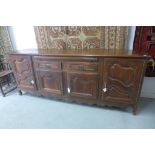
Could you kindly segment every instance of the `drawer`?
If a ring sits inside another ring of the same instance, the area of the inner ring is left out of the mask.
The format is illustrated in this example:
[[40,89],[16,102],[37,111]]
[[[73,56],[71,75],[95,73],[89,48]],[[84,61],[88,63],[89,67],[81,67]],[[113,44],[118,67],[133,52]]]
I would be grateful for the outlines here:
[[61,61],[53,60],[54,59],[49,60],[51,59],[46,59],[46,56],[45,58],[43,57],[39,57],[41,58],[38,57],[36,58],[34,58],[34,64],[36,69],[47,70],[61,70]]
[[63,65],[63,69],[66,70],[83,71],[98,71],[98,63],[92,62],[64,62]]

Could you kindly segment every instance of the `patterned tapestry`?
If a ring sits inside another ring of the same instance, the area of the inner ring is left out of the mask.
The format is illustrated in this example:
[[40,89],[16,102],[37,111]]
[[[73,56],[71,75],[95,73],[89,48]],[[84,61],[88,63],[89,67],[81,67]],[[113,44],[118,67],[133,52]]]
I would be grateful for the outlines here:
[[122,26],[106,26],[108,27],[102,26],[35,26],[34,28],[37,42],[38,46],[38,48],[47,49],[125,49],[127,48],[128,34],[128,27]]
[[2,54],[7,60],[8,58],[8,54],[13,51],[13,47],[11,41],[9,33],[8,28],[7,26],[0,26],[0,54]]
[[151,56],[152,57],[149,61],[147,66],[146,73],[145,75],[149,77],[155,77],[155,26],[137,26],[136,28],[134,41],[133,50],[134,48],[134,53],[145,54],[147,54]]

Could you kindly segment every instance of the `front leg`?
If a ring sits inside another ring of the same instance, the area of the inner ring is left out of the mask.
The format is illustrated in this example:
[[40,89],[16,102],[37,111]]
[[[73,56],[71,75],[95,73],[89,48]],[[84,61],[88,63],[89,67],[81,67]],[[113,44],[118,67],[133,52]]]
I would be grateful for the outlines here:
[[136,102],[135,105],[134,103],[132,107],[133,109],[133,114],[136,115],[138,110],[138,104]]
[[21,90],[19,90],[19,95],[23,95]]

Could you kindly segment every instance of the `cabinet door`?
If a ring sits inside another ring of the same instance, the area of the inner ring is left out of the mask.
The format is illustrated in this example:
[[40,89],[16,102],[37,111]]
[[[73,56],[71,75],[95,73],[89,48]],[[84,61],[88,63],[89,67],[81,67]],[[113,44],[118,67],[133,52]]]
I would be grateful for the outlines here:
[[103,100],[107,102],[118,103],[123,104],[127,103],[132,104],[137,101],[140,90],[142,77],[144,61],[142,60],[136,59],[132,59],[110,58],[112,59],[108,58],[104,60],[103,67],[104,65],[103,78],[102,96],[102,100]]
[[41,94],[48,96],[57,95],[61,96],[63,94],[62,79],[62,72],[53,71],[49,71],[39,70],[38,69],[37,74],[38,83]]
[[11,55],[11,62],[12,66],[15,76],[18,86],[18,88],[26,90],[36,90],[36,86],[34,76],[33,69],[32,65],[31,56],[17,55]]
[[67,89],[68,93],[71,97],[78,97],[83,98],[96,99],[98,94],[98,74],[96,73],[81,73],[83,72],[78,73],[74,73],[70,72],[71,73],[67,73],[67,87],[68,85]]

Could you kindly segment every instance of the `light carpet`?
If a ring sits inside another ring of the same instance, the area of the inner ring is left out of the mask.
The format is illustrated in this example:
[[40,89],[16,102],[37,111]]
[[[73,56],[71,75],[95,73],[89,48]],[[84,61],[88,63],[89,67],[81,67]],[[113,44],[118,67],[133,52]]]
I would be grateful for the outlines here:
[[5,97],[0,96],[0,128],[11,129],[54,129],[52,128],[59,129],[99,129],[115,129],[146,128],[155,128],[155,99],[141,98],[140,100],[139,111],[136,116],[132,114],[131,108],[120,109],[118,108],[100,108],[95,106],[83,105],[72,103],[63,102],[63,101],[54,100],[42,97],[38,97],[27,94],[25,94],[22,96],[15,92]]

